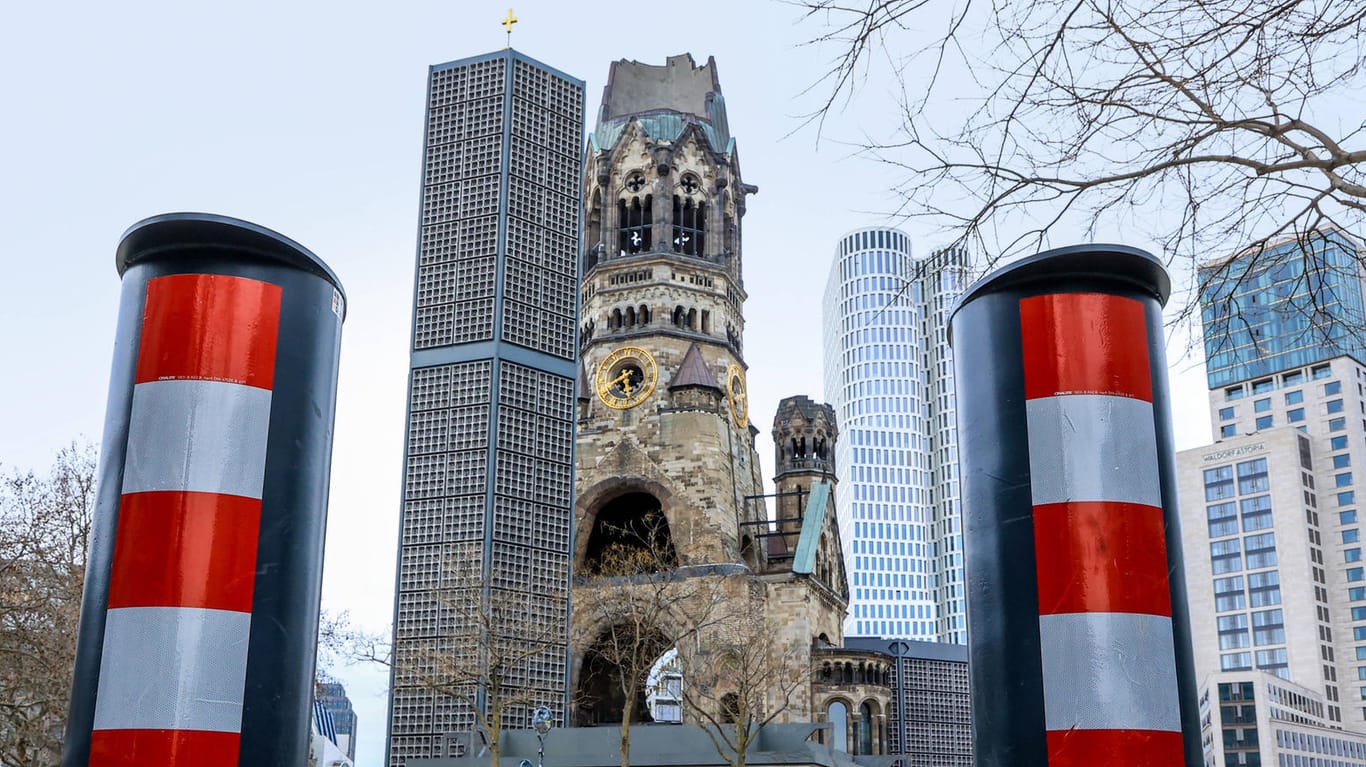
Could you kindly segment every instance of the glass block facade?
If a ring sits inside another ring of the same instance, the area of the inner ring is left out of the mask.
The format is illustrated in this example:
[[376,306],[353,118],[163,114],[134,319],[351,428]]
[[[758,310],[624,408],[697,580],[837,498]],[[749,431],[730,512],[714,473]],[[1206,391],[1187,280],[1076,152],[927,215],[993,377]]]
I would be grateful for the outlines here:
[[522,701],[503,711],[503,728],[527,728],[531,709],[548,705],[562,722],[565,700],[572,485],[579,209],[584,110],[583,83],[510,49],[430,68],[409,390],[387,764],[397,766],[413,758],[454,756],[475,722],[473,711],[462,697],[444,694],[493,642],[534,642],[540,646],[504,675],[505,695]]
[[970,264],[962,250],[943,250],[923,259],[913,258],[909,238],[898,230],[878,227],[851,232],[840,241],[827,283],[823,306],[826,399],[834,404],[843,438],[836,444],[836,464],[841,486],[837,504],[851,591],[850,611],[845,626],[845,635],[914,638],[960,643],[966,642],[965,597],[963,590],[960,497],[957,470],[956,413],[951,353],[947,340],[947,314],[968,283]]
[[1360,264],[1361,244],[1356,238],[1334,230],[1270,245],[1262,253],[1244,253],[1227,260],[1200,268],[1200,293],[1208,382],[1211,389],[1344,355],[1366,362],[1366,342],[1362,334],[1366,325]]
[[892,694],[886,710],[886,755],[893,757],[895,767],[973,767],[967,647],[961,645],[935,642],[855,638],[846,641],[846,647],[883,653],[892,659],[890,681]]

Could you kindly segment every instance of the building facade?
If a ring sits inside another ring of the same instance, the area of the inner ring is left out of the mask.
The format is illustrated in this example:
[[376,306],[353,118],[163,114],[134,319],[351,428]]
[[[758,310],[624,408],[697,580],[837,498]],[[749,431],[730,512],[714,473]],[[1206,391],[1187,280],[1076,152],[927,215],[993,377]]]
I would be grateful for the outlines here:
[[1201,688],[1199,706],[1206,767],[1223,767],[1227,765],[1263,765],[1278,767],[1366,767],[1366,735],[1344,730],[1326,719],[1327,706],[1320,692],[1288,682],[1279,676],[1258,671],[1215,673]]
[[[1356,499],[1366,447],[1366,368],[1357,338],[1363,317],[1357,240],[1337,231],[1311,236],[1307,249],[1296,239],[1202,268],[1202,303],[1214,444],[1177,454],[1184,553],[1196,667],[1209,736],[1205,740],[1207,759],[1219,764],[1252,764],[1253,753],[1264,764],[1308,764],[1303,743],[1325,744],[1322,733],[1266,729],[1305,717],[1286,708],[1259,708],[1286,688],[1313,702],[1307,722],[1311,728],[1366,733],[1366,585]],[[1250,705],[1256,700],[1256,741],[1248,740]],[[1356,741],[1338,732],[1330,747],[1348,749],[1336,741]],[[1242,694],[1236,706],[1221,694]]]
[[358,728],[358,718],[343,685],[338,682],[316,682],[315,687],[315,700],[325,708],[331,718],[334,742],[349,760],[354,761]]
[[841,238],[827,282],[823,304],[825,393],[834,406],[845,436],[835,458],[844,489],[840,496],[839,518],[853,594],[845,629],[847,635],[894,637],[961,643],[966,642],[966,602],[963,587],[956,411],[951,353],[947,338],[948,312],[969,281],[972,266],[964,251],[947,248],[922,259],[914,258],[909,237],[896,229],[876,227],[855,231]]
[[549,706],[562,723],[566,697],[577,304],[576,268],[579,249],[583,82],[509,49],[431,67],[428,80],[423,181],[411,351],[387,763],[400,766],[412,758],[448,756],[460,743],[451,735],[474,728],[474,711],[488,706],[489,651],[501,640],[535,642],[541,650],[520,659],[501,681],[503,694],[523,701],[503,711],[503,727],[527,727],[534,706]]
[[[848,649],[875,652],[887,663],[891,696],[886,709],[886,754],[897,758],[899,767],[972,767],[971,712],[966,646],[959,644],[894,639],[852,638],[845,641]],[[859,725],[863,717],[859,711]]]
[[1366,309],[1363,304],[1362,243],[1356,237],[1334,230],[1290,238],[1200,268],[1201,313],[1205,343],[1207,374],[1211,391],[1244,383],[1341,355],[1366,358]]

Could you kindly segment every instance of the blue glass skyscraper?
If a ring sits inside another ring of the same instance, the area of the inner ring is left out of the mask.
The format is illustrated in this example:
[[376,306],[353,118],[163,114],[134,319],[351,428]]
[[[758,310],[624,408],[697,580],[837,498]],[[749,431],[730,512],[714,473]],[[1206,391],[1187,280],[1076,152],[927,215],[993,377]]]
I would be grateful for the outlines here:
[[1358,247],[1353,237],[1331,230],[1271,244],[1259,253],[1248,252],[1200,268],[1201,306],[1209,387],[1213,389],[1344,355],[1366,362],[1366,345],[1362,337],[1366,314],[1363,310],[1362,281]]
[[824,298],[825,396],[834,406],[843,438],[836,445],[836,465],[840,483],[837,505],[851,592],[850,611],[844,628],[847,636],[876,636],[966,642],[953,372],[946,332],[947,312],[967,284],[970,265],[962,250],[941,250],[924,259],[913,258],[909,236],[895,229],[874,226],[845,235],[837,247]]

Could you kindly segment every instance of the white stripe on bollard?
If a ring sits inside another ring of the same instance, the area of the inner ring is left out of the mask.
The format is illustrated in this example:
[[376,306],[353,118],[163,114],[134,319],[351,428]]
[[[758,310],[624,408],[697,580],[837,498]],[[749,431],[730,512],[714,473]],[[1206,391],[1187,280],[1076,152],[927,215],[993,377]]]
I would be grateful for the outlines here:
[[227,494],[255,498],[261,498],[272,394],[270,390],[230,383],[192,380],[168,380],[142,383],[135,386],[131,411],[127,456],[122,490],[124,494],[153,491],[183,491]]
[[235,732],[240,731],[251,614],[242,612],[179,607],[139,607],[113,609],[108,612],[94,722],[94,730],[189,730]]

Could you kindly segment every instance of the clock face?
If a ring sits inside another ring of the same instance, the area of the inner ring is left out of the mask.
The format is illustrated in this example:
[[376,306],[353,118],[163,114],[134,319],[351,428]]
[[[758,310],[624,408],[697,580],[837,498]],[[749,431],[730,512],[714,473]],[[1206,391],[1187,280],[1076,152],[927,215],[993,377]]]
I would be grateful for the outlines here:
[[638,405],[652,393],[657,383],[658,371],[654,358],[645,350],[637,347],[623,347],[610,353],[599,365],[596,380],[596,387],[599,398],[608,406],[615,409],[626,409]]
[[732,364],[727,370],[726,389],[732,416],[736,424],[742,429],[748,427],[748,405],[747,394],[743,371],[738,365]]

